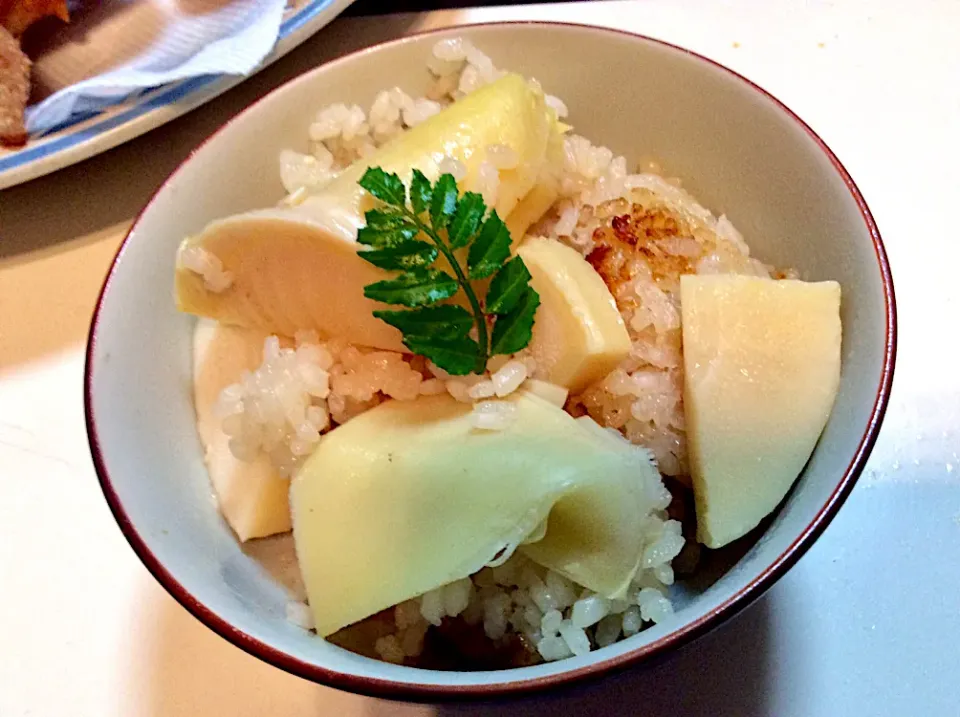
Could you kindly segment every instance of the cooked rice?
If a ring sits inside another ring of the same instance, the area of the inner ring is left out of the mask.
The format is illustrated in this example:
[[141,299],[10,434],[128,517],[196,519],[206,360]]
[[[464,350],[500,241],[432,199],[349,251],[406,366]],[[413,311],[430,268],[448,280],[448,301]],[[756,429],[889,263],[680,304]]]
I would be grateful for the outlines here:
[[231,272],[224,270],[222,263],[219,258],[210,252],[200,247],[188,246],[178,253],[178,262],[185,268],[201,276],[204,280],[205,289],[214,293],[223,292],[233,284],[233,276]]
[[470,417],[472,427],[481,430],[503,430],[509,427],[515,419],[515,406],[509,402],[493,400],[486,400],[475,403]]
[[604,646],[637,632],[646,624],[655,624],[668,619],[674,613],[666,592],[668,584],[658,578],[657,571],[668,566],[684,545],[680,524],[659,513],[648,517],[644,533],[646,540],[643,563],[623,600],[611,600],[582,588],[558,573],[545,569],[517,553],[498,567],[487,567],[469,578],[438,588],[395,607],[396,641],[377,642],[374,650],[386,661],[400,662],[419,653],[401,655],[393,646],[422,639],[429,625],[439,626],[445,618],[461,617],[467,624],[481,625],[487,638],[500,644],[512,634],[521,636],[527,645],[549,661],[589,652],[593,645]]
[[[556,239],[580,251],[601,275],[617,302],[633,344],[629,357],[611,373],[566,401],[566,409],[596,430],[608,430],[652,451],[663,474],[686,479],[688,468],[682,396],[683,381],[678,277],[684,273],[740,273],[771,276],[771,268],[750,257],[747,243],[725,216],[715,217],[654,162],[646,161],[632,174],[626,159],[577,135],[567,135],[559,181],[561,196],[552,209],[530,230],[530,234]],[[446,392],[459,401],[473,405],[469,420],[478,430],[500,430],[510,425],[515,407],[502,398],[543,376],[527,353],[491,359],[484,375],[453,377],[423,358],[362,348],[304,333],[288,343],[272,336],[265,344],[263,365],[223,392],[219,407],[234,455],[245,460],[265,452],[283,475],[291,475],[328,430],[388,399],[407,400]],[[517,554],[502,555],[498,564],[393,607],[393,633],[379,636],[372,647],[384,661],[405,663],[421,654],[428,629],[454,617],[476,626],[497,646],[519,637],[530,651],[549,661],[587,653],[672,617],[669,587],[674,581],[672,562],[684,546],[680,523],[665,514],[671,496],[662,485],[655,511],[644,519],[642,564],[623,600],[608,600]],[[290,204],[323,187],[343,168],[460,98],[505,74],[467,40],[455,38],[438,42],[427,65],[435,80],[426,97],[413,98],[397,87],[379,93],[366,113],[357,105],[334,104],[318,113],[309,128],[310,153],[281,152],[280,175]],[[477,172],[486,204],[495,203],[500,171],[516,168],[519,158],[513,147],[489,146]],[[226,282],[207,257],[194,257],[197,271],[216,287]],[[443,157],[439,168],[461,180],[467,172],[461,161]],[[545,96],[559,117],[567,116],[567,107],[559,98]],[[288,607],[292,622],[304,625],[303,605]],[[550,398],[562,404],[564,392]]]
[[507,427],[512,419],[513,405],[499,400],[519,389],[536,366],[531,357],[506,358],[507,362],[491,360],[491,369],[480,375],[453,377],[419,357],[356,346],[337,340],[320,341],[315,331],[302,331],[290,342],[274,335],[265,340],[262,364],[222,391],[215,410],[229,439],[230,451],[240,460],[251,461],[265,453],[282,476],[292,476],[320,441],[322,434],[388,399],[413,400],[422,395],[448,393],[461,402],[475,404],[470,420],[478,429],[497,430]]
[[[435,80],[426,97],[413,98],[398,87],[379,92],[366,113],[359,105],[333,104],[319,111],[308,128],[310,154],[284,150],[280,158],[280,177],[285,190],[292,195],[301,190],[319,191],[339,172],[360,158],[366,156],[401,132],[424,121],[463,96],[502,77],[506,73],[495,68],[491,60],[466,40],[454,38],[438,43],[428,64]],[[497,171],[517,167],[520,159],[512,148],[497,145],[487,148],[487,156],[478,169],[480,184],[479,190],[488,205],[495,203],[498,182]],[[440,171],[452,173],[459,182],[465,175],[465,169],[458,161],[450,160],[454,164],[442,165]],[[563,118],[567,113],[566,106],[557,98],[547,95],[546,102]]]

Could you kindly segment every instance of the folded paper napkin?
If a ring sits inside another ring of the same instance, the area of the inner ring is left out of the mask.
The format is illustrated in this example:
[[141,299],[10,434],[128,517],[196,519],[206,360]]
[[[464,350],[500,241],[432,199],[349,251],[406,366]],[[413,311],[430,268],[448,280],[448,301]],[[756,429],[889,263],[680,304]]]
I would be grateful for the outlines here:
[[99,74],[59,90],[27,111],[27,126],[30,133],[38,133],[58,126],[77,116],[105,108],[141,90],[195,77],[214,74],[245,75],[253,71],[272,49],[277,39],[287,0],[194,0],[190,2],[154,2],[147,22],[138,22],[132,35],[125,35],[126,40],[141,44],[119,64]]

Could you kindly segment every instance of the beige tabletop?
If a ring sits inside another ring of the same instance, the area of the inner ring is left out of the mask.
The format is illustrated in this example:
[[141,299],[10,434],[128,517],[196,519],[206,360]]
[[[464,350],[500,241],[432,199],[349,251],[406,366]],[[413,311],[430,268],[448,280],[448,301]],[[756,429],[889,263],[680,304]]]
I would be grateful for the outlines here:
[[[767,0],[641,0],[475,9],[337,21],[281,61],[200,109],[94,159],[0,194],[0,716],[123,717],[491,714],[798,715],[955,715],[960,701],[960,596],[960,488],[956,433],[959,402],[956,267],[960,258],[954,220],[960,176],[960,44],[960,4],[953,0],[808,0],[802,3]],[[667,662],[565,694],[494,707],[465,708],[400,705],[348,695],[294,678],[238,650],[195,621],[156,584],[124,541],[103,500],[87,451],[81,394],[84,345],[90,314],[106,270],[130,222],[158,185],[197,144],[235,113],[276,85],[344,52],[424,28],[496,19],[554,19],[624,28],[675,42],[729,65],[780,97],[815,128],[846,164],[872,207],[886,242],[897,286],[902,332],[897,378],[888,418],[867,472],[833,525],[790,574],[744,615]]]

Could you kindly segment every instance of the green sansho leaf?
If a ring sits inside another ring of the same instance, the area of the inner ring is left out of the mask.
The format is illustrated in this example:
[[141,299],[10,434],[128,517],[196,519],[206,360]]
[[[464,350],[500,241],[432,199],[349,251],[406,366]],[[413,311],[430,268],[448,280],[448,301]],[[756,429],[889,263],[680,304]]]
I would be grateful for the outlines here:
[[[467,191],[461,198],[454,176],[445,173],[432,185],[421,171],[412,170],[407,207],[407,190],[398,176],[375,166],[366,171],[359,184],[382,203],[365,214],[366,225],[358,230],[358,243],[371,248],[358,252],[362,259],[383,269],[402,272],[396,277],[364,286],[365,297],[390,305],[410,307],[406,310],[377,310],[373,316],[400,330],[406,347],[454,375],[483,372],[491,355],[513,353],[526,347],[531,340],[533,323],[540,298],[529,283],[532,277],[520,257],[510,259],[511,239],[509,231],[495,210],[489,213],[481,195]],[[472,282],[493,276],[483,298]],[[456,304],[440,304],[462,290],[467,300]],[[454,275],[434,267],[440,255]],[[465,263],[457,250],[467,248]]]
[[466,192],[457,203],[456,210],[448,229],[448,242],[454,249],[463,247],[470,243],[479,228],[486,209],[482,196],[472,192]]
[[359,228],[357,240],[361,244],[381,248],[394,246],[414,238],[420,231],[416,224],[400,211],[391,209],[385,210],[375,209],[365,212],[366,226]]
[[451,174],[443,174],[439,178],[433,188],[429,210],[432,226],[435,231],[439,231],[447,227],[456,211],[458,191],[455,179]]
[[423,214],[427,210],[430,205],[432,193],[432,188],[431,184],[425,175],[417,169],[413,169],[410,190],[410,200],[414,213],[418,215]]
[[378,199],[391,206],[406,207],[406,195],[405,188],[398,175],[385,172],[381,167],[373,167],[367,169],[359,182],[360,186]]
[[404,335],[404,344],[414,353],[424,356],[432,361],[438,366],[452,375],[464,375],[474,372],[481,372],[485,364],[485,358],[478,343],[472,339],[465,337],[450,339],[437,337],[411,336]]
[[359,252],[359,256],[366,261],[380,268],[388,270],[406,270],[421,267],[427,267],[437,259],[438,249],[434,246],[423,241],[409,240],[382,248]]
[[416,307],[435,303],[453,296],[460,289],[457,280],[444,272],[434,269],[417,268],[406,272],[395,279],[382,281],[364,287],[364,295],[368,298],[388,304]]
[[505,314],[512,310],[527,290],[531,275],[520,256],[516,256],[506,263],[494,276],[489,285],[486,298],[486,312],[493,314]]
[[423,337],[424,339],[435,338],[448,340],[467,337],[474,324],[473,316],[460,305],[438,305],[406,310],[379,310],[373,312],[374,316],[397,328],[406,335]]
[[368,227],[361,227],[358,231],[357,240],[359,244],[379,249],[384,248],[392,247],[410,240],[416,235],[417,231],[410,231],[405,228],[399,228],[391,230],[381,230]]
[[470,246],[467,260],[470,279],[480,279],[488,277],[499,269],[510,254],[511,238],[508,230],[494,209],[490,214],[480,230],[479,234]]
[[494,355],[515,353],[528,345],[531,339],[535,314],[540,302],[539,295],[532,289],[528,287],[512,310],[505,314],[497,317],[493,328],[490,354]]
[[388,230],[401,227],[411,227],[416,228],[416,226],[410,219],[406,217],[402,210],[388,207],[383,209],[373,209],[366,211],[364,215],[365,223],[366,227],[382,230]]

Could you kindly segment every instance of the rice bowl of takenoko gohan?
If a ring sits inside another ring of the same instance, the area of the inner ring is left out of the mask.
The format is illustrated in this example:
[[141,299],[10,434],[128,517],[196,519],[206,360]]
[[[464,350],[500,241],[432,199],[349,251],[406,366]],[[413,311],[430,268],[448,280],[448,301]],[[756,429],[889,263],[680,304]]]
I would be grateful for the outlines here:
[[[384,71],[382,85],[361,102],[329,92],[300,98],[303,121],[272,160],[280,200],[252,204],[230,200],[167,243],[172,322],[188,322],[179,370],[193,419],[179,431],[199,446],[208,502],[229,559],[212,558],[245,610],[271,605],[272,631],[295,641],[302,656],[269,660],[321,680],[296,663],[312,650],[334,651],[396,682],[428,675],[475,673],[491,685],[527,671],[561,675],[564,662],[576,669],[690,627],[684,611],[711,591],[702,576],[734,563],[757,541],[804,470],[843,394],[847,271],[813,272],[783,251],[764,255],[721,207],[711,205],[656,152],[622,154],[578,123],[578,103],[540,74],[512,69],[492,28],[423,38],[417,44],[423,82],[407,84]],[[250,581],[268,584],[269,598],[242,596]],[[330,680],[363,691],[391,691],[383,684]]]

